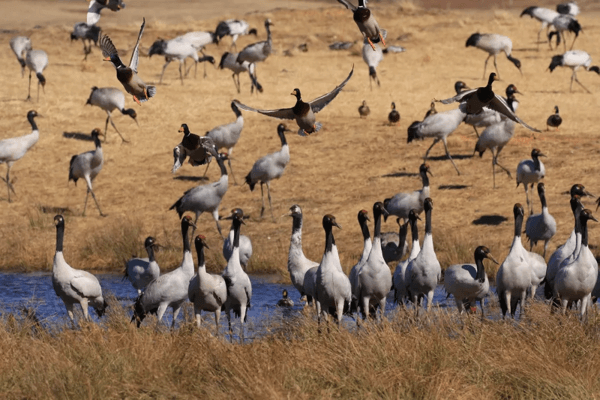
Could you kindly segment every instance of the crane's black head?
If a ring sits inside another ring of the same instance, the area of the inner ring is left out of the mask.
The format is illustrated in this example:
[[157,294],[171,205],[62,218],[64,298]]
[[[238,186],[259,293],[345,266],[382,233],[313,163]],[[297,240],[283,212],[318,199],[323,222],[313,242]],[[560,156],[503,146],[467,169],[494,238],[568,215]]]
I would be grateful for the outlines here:
[[296,217],[302,217],[302,211],[300,206],[296,204],[294,204],[294,205],[290,207],[290,211],[289,216]]
[[339,224],[338,225],[334,216],[330,214],[326,214],[323,218],[323,226],[326,230],[329,229],[329,230],[334,226],[339,227],[337,228],[341,229],[341,227]]
[[206,237],[202,235],[197,235],[194,242],[195,244],[196,249],[198,250],[201,248],[203,248],[210,249],[206,242]]
[[409,211],[409,220],[412,221],[421,220],[421,219],[415,210],[414,209]]
[[557,66],[562,66],[563,64],[563,56],[561,55],[556,55],[552,57],[552,60],[548,68],[552,73]]
[[590,71],[592,71],[600,75],[600,67],[596,66],[593,66],[588,69]]
[[229,52],[225,52],[222,56],[220,62],[218,66],[220,70],[224,68],[224,63],[226,59],[230,54]]
[[373,213],[376,217],[376,213],[378,213],[381,215],[387,216],[390,214],[389,213],[386,209],[383,203],[378,201],[379,202],[374,203],[373,208]]
[[269,27],[274,25],[270,19],[266,19],[264,24],[266,29],[269,29]]
[[492,72],[489,77],[487,87],[489,87],[491,88],[493,82],[497,80],[498,80],[496,73]]
[[187,124],[183,123],[178,131],[180,133],[184,133],[186,136],[190,134],[190,131],[187,125]]
[[33,119],[35,117],[42,116],[38,114],[37,111],[33,110],[32,110],[27,113],[27,118],[29,119]]
[[575,35],[577,38],[579,34],[582,30],[582,28],[579,22],[574,18],[569,22],[568,29],[569,31],[575,34]]
[[368,221],[370,221],[370,219],[368,215],[368,211],[363,209],[359,211],[357,216],[359,224],[361,225],[367,222]]
[[301,100],[301,93],[299,89],[297,88],[295,88],[291,93],[291,95],[295,96],[297,100]]
[[420,174],[425,174],[429,173],[432,177],[433,175],[431,171],[430,172],[430,167],[428,164],[424,163],[423,165],[422,163],[419,169]]
[[580,221],[584,222],[585,221],[592,220],[598,222],[598,220],[592,215],[592,211],[588,209],[585,209],[581,211],[580,216]]
[[589,192],[588,192],[583,185],[579,184],[575,184],[571,187],[570,194],[572,197],[576,195],[580,196],[581,197],[588,196],[594,198],[592,197],[596,197]]
[[164,50],[166,46],[166,42],[162,39],[159,38],[152,44],[148,52],[148,56],[150,57],[155,54],[158,55],[165,55]]
[[474,33],[467,39],[465,48],[466,47],[473,46],[475,47],[480,39],[481,35],[480,33]]
[[515,94],[521,94],[522,96],[522,93],[518,91],[517,87],[513,84],[509,84],[511,85],[508,85],[505,92],[507,97],[510,97]]
[[545,186],[543,182],[539,182],[537,186],[538,195],[541,196],[543,195],[541,194],[545,194]]
[[278,135],[281,137],[281,136],[285,134],[285,132],[293,132],[289,129],[288,129],[286,125],[282,123],[280,123],[277,128]]
[[428,197],[424,201],[424,209],[427,213],[427,211],[431,211],[433,208],[433,203],[432,199]]
[[147,248],[151,247],[158,246],[158,243],[157,243],[155,238],[151,236],[150,236],[148,237],[147,237],[144,243],[144,247]]
[[99,136],[104,134],[102,132],[99,128],[95,128],[91,133],[91,137],[95,140],[93,141],[99,140]]
[[522,12],[520,16],[521,17],[524,15],[528,15],[532,18],[534,18],[534,14],[535,10],[539,7],[535,6],[530,6],[532,7],[528,7],[524,10]]
[[58,228],[59,227],[64,226],[64,219],[62,215],[56,215],[54,218],[54,222],[56,227]]
[[490,249],[485,246],[478,246],[475,251],[474,253],[475,259],[480,259],[487,258],[494,262],[494,263],[499,264],[495,259],[490,253]]
[[516,203],[513,208],[513,212],[515,219],[519,216],[524,216],[524,211],[523,207],[520,203]]
[[209,62],[214,65],[216,61],[215,60],[213,56],[207,55],[199,59],[199,62]]
[[137,119],[137,114],[135,110],[131,108],[129,109],[127,109],[123,110],[123,114],[125,114],[129,116],[137,122],[136,117]]
[[245,224],[244,220],[243,222],[244,215],[243,210],[240,208],[234,208],[233,210],[232,208],[231,215],[222,219],[235,220],[236,220],[243,224]]
[[546,157],[539,149],[535,148],[534,148],[531,153],[532,160],[533,159],[535,159],[539,157]]

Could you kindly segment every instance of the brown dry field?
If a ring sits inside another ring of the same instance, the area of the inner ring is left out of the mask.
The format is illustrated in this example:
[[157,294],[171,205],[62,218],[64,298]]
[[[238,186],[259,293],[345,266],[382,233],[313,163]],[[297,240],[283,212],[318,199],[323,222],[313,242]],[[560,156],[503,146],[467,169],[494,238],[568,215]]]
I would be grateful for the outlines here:
[[[348,272],[363,248],[356,215],[361,208],[371,210],[373,203],[399,192],[417,189],[422,185],[416,173],[430,141],[406,144],[406,128],[412,121],[421,119],[433,98],[451,97],[455,80],[463,80],[471,87],[483,85],[482,68],[486,53],[463,44],[474,31],[505,34],[513,38],[514,56],[522,61],[523,76],[501,55],[498,64],[503,80],[494,86],[499,93],[511,82],[522,92],[518,114],[528,123],[542,129],[555,104],[560,107],[564,122],[559,130],[534,135],[520,126],[499,159],[512,170],[537,146],[546,154],[546,182],[549,209],[558,222],[558,232],[548,248],[553,251],[570,234],[572,223],[566,192],[573,183],[583,183],[592,193],[600,193],[594,178],[600,173],[597,116],[600,99],[600,78],[582,71],[578,77],[594,94],[587,94],[578,87],[569,93],[570,69],[546,70],[555,52],[542,43],[536,52],[537,21],[519,17],[521,7],[465,10],[424,8],[413,2],[374,2],[369,5],[389,35],[388,43],[406,47],[408,52],[387,55],[377,70],[383,86],[369,90],[368,71],[357,44],[349,51],[331,52],[327,45],[336,40],[357,40],[361,37],[348,11],[335,2],[225,2],[221,9],[200,10],[199,2],[177,2],[167,8],[159,1],[131,2],[119,13],[104,11],[99,24],[121,50],[133,49],[143,14],[147,22],[141,46],[146,50],[157,37],[171,38],[191,30],[212,30],[225,17],[243,17],[265,37],[263,22],[268,16],[274,22],[273,39],[277,53],[257,67],[258,78],[265,89],[263,95],[250,95],[248,77],[242,76],[242,94],[236,92],[229,72],[208,67],[208,78],[203,79],[201,65],[195,79],[192,72],[181,86],[175,62],[169,66],[155,98],[139,107],[126,95],[126,106],[138,111],[139,128],[127,116],[115,115],[115,123],[132,143],[124,145],[109,126],[104,168],[94,182],[95,193],[108,218],[99,217],[93,203],[88,204],[88,217],[81,218],[86,185],[67,183],[70,156],[92,149],[92,143],[64,137],[65,132],[89,134],[94,127],[102,127],[106,117],[101,109],[84,106],[92,86],[120,86],[111,63],[102,62],[98,47],[84,62],[81,43],[68,42],[72,24],[85,19],[84,3],[38,1],[6,2],[5,29],[0,35],[0,88],[0,139],[26,134],[31,130],[24,115],[33,108],[46,117],[38,119],[41,140],[12,169],[17,195],[9,205],[4,185],[0,191],[0,268],[11,270],[50,270],[55,240],[52,209],[66,209],[67,225],[65,245],[66,259],[77,268],[120,273],[123,254],[115,254],[109,243],[133,225],[137,252],[148,234],[167,244],[168,251],[157,256],[163,270],[178,266],[181,252],[177,214],[167,209],[196,182],[174,179],[178,176],[201,176],[205,168],[184,165],[174,177],[171,173],[173,147],[180,141],[179,126],[185,122],[198,134],[233,120],[230,103],[234,98],[254,107],[270,109],[294,105],[291,89],[299,87],[307,100],[329,91],[345,78],[354,64],[354,76],[339,96],[317,116],[324,129],[308,138],[287,135],[292,159],[281,179],[272,183],[274,222],[268,212],[260,220],[260,190],[250,191],[247,185],[230,185],[219,212],[226,216],[232,207],[241,207],[250,217],[242,232],[253,239],[254,253],[250,272],[278,272],[285,281],[291,220],[283,216],[295,202],[305,210],[304,243],[306,256],[319,261],[324,247],[321,216],[331,212],[344,229],[335,232],[343,266]],[[488,246],[499,261],[507,254],[513,233],[512,204],[525,201],[523,190],[504,174],[497,174],[497,190],[492,190],[490,153],[470,159],[476,140],[471,127],[462,124],[449,138],[448,145],[462,174],[458,177],[439,144],[431,154],[434,241],[443,267],[455,262],[471,262],[473,248],[481,244]],[[281,147],[275,131],[279,121],[244,111],[245,127],[233,154],[233,167],[239,184],[256,159]],[[27,78],[20,78],[19,66],[7,43],[15,34],[30,35],[35,49],[44,49],[50,57],[46,88],[39,101],[26,102]],[[579,19],[584,29],[574,48],[586,50],[600,63],[596,44],[600,36],[600,8],[597,3],[579,2],[584,11]],[[207,236],[211,251],[209,269],[220,270],[226,265],[220,254],[221,242],[210,214],[200,216],[197,232]],[[157,83],[164,59],[141,57],[138,72],[147,83]],[[398,128],[385,125],[391,101],[395,101],[403,118]],[[473,224],[484,215],[501,215],[508,219],[497,226]],[[208,45],[206,52],[218,59],[229,47],[229,37],[220,46]],[[359,119],[357,108],[366,99],[372,111],[367,119]],[[32,6],[39,12],[27,22],[16,23]],[[213,164],[207,175],[210,182],[219,179],[218,168]],[[591,225],[591,244],[596,245],[600,226]],[[291,51],[291,57],[283,53],[307,42],[309,52]],[[237,48],[257,40],[253,37],[240,37]],[[395,220],[389,219],[383,230],[397,230]],[[454,106],[438,106],[438,111],[449,110]],[[541,209],[535,194],[535,210]]]

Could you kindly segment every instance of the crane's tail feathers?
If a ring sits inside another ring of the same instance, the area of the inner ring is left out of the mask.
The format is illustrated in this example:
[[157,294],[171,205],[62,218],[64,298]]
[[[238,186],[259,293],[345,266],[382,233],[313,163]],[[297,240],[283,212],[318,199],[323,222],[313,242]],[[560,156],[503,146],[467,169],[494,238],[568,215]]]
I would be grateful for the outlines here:
[[544,278],[545,283],[544,286],[544,294],[545,298],[549,300],[550,299],[553,297],[553,288],[551,284]]
[[502,314],[504,317],[508,309],[505,296],[504,295],[504,291],[498,293],[499,304],[502,312]]
[[136,321],[136,324],[138,328],[140,327],[141,323],[144,319],[146,317],[146,313],[143,306],[141,301],[142,299],[143,294],[136,298],[136,300],[134,304],[134,312],[133,314],[130,322],[132,322]]
[[169,209],[170,210],[171,210],[175,209],[179,216],[180,219],[183,215],[184,210],[181,209],[182,198],[181,198],[177,200],[177,202],[172,205]]

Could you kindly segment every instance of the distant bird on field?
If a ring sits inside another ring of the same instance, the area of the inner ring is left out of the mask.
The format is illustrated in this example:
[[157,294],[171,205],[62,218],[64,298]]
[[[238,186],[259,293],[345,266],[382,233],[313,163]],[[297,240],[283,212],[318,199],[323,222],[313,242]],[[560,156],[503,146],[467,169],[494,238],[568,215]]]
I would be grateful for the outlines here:
[[487,63],[490,57],[494,56],[494,66],[498,75],[498,79],[500,77],[496,62],[496,55],[503,51],[510,62],[511,61],[519,70],[522,76],[521,66],[521,62],[517,59],[511,56],[512,48],[512,43],[511,39],[505,36],[497,34],[487,34],[473,33],[468,39],[466,43],[466,47],[472,46],[480,49],[488,53],[484,66],[483,79],[485,79],[486,73]]
[[16,194],[10,178],[10,170],[14,163],[25,155],[30,148],[36,144],[39,138],[39,131],[34,119],[36,117],[42,117],[34,110],[30,110],[27,115],[27,118],[32,128],[32,132],[26,135],[5,139],[0,141],[0,164],[6,163],[7,169],[6,178],[0,178],[7,184],[8,196],[8,202],[11,203],[10,193],[11,191]]
[[233,53],[225,52],[222,57],[218,67],[222,70],[226,68],[232,71],[232,78],[238,93],[240,93],[240,85],[239,74],[243,72],[247,72],[251,81],[251,93],[253,93],[256,87],[257,93],[263,93],[263,88],[254,75],[255,71],[255,64],[244,61],[238,64],[237,59],[238,53]]
[[257,30],[254,28],[249,29],[249,25],[245,20],[231,19],[219,22],[215,30],[215,34],[219,42],[225,36],[231,36],[232,40],[231,47],[233,47],[237,50],[236,42],[239,36],[251,34],[257,37]]
[[100,14],[102,9],[107,8],[112,11],[116,12],[126,7],[122,0],[91,0],[88,8],[87,17],[87,24],[90,26],[95,25],[100,19]]
[[[270,19],[266,19],[264,24],[267,32],[267,41],[262,41],[248,45],[241,51],[239,52],[237,57],[236,62],[241,64],[246,61],[251,64],[265,61],[268,57],[273,51],[272,46],[272,40],[270,28],[273,24]],[[256,79],[256,75],[254,72],[254,76]]]
[[277,132],[281,142],[281,150],[262,157],[255,162],[251,170],[245,178],[246,183],[249,185],[251,191],[253,191],[255,185],[260,182],[261,188],[261,198],[262,204],[260,217],[262,218],[265,209],[264,200],[263,184],[266,184],[268,192],[268,197],[272,218],[275,219],[273,213],[271,201],[270,186],[270,181],[281,177],[286,167],[290,160],[289,148],[285,136],[286,131],[291,132],[284,124],[279,124],[277,128]]
[[26,65],[25,58],[28,51],[32,49],[32,45],[31,40],[27,37],[22,36],[19,36],[11,38],[10,43],[11,48],[16,56],[21,66],[22,77],[23,77]]
[[442,100],[435,100],[445,104],[450,104],[453,102],[459,102],[466,105],[466,114],[478,114],[485,108],[491,109],[500,113],[512,120],[535,132],[541,132],[538,130],[528,125],[518,117],[503,98],[492,91],[492,84],[496,79],[496,74],[492,72],[489,77],[487,86],[464,91],[454,97]]
[[160,268],[155,258],[154,254],[155,250],[159,245],[154,237],[150,236],[144,241],[144,246],[148,254],[148,258],[132,258],[126,262],[123,279],[127,278],[137,291],[139,296],[149,283],[160,276]]
[[550,72],[553,72],[555,68],[559,66],[571,68],[573,72],[571,78],[570,91],[572,91],[573,80],[575,81],[585,90],[589,93],[591,93],[577,78],[576,72],[579,68],[583,68],[588,71],[592,71],[600,75],[600,67],[591,65],[592,61],[591,57],[587,52],[580,50],[572,50],[564,53],[565,54],[553,56],[549,68]]
[[329,45],[329,49],[332,50],[347,50],[351,48],[356,42],[343,41],[341,42],[335,42]]
[[40,84],[45,93],[44,87],[45,89],[46,79],[42,73],[48,65],[48,57],[45,51],[41,50],[29,50],[26,54],[25,62],[30,71],[29,73],[29,77],[28,96],[26,100],[30,100],[31,98],[30,93],[31,77],[33,71],[38,79],[37,96],[37,101],[39,101],[39,92]]
[[295,119],[300,128],[298,134],[302,136],[306,136],[312,133],[320,131],[321,123],[316,122],[315,115],[331,102],[341,91],[353,75],[353,66],[347,78],[332,91],[317,98],[307,103],[302,100],[300,89],[297,88],[292,91],[291,95],[295,96],[297,100],[293,108],[285,108],[273,110],[260,110],[250,107],[238,102],[234,101],[239,108],[249,111],[257,112],[270,117],[281,119]]
[[533,206],[528,197],[529,184],[533,190],[533,185],[538,183],[545,175],[545,169],[544,165],[539,158],[545,156],[540,150],[534,148],[531,153],[531,159],[522,160],[517,167],[517,179],[516,177],[517,187],[522,183],[523,184],[526,195],[527,204],[530,211],[530,214],[533,213]]
[[92,182],[102,169],[103,165],[103,153],[99,136],[102,132],[97,128],[92,131],[91,135],[95,144],[95,149],[81,154],[72,156],[69,169],[69,181],[73,180],[76,186],[78,178],[84,179],[86,182],[87,188],[85,201],[82,216],[85,216],[88,198],[90,191],[99,211],[100,216],[106,216],[102,212],[93,190],[92,186]]
[[107,113],[104,135],[106,142],[108,122],[109,124],[109,121],[121,138],[123,142],[127,142],[117,128],[112,119],[111,112],[118,109],[123,115],[129,115],[136,123],[139,127],[137,120],[137,114],[135,110],[131,108],[129,109],[125,109],[125,96],[119,89],[111,87],[99,88],[94,86],[86,103],[86,105],[90,105],[99,107]]
[[548,39],[551,50],[552,48],[552,37],[556,34],[556,48],[558,47],[562,38],[564,50],[566,51],[566,40],[564,32],[566,31],[574,33],[575,35],[574,39],[570,48],[572,50],[575,42],[580,32],[582,32],[582,28],[579,22],[573,17],[569,15],[564,14],[560,14],[552,20],[552,24],[555,30],[548,33]]
[[235,100],[231,102],[231,108],[236,117],[235,121],[227,124],[218,126],[207,132],[205,137],[211,139],[217,150],[226,149],[228,153],[228,164],[234,180],[234,184],[238,185],[231,166],[231,154],[240,137],[244,124],[244,120],[241,112],[236,105]]
[[387,46],[383,51],[384,54],[393,53],[398,53],[405,52],[406,50],[406,48],[399,46]]
[[554,114],[550,115],[547,120],[547,132],[549,129],[549,127],[553,127],[558,129],[562,122],[562,118],[559,114],[559,110],[558,106],[554,106]]
[[[87,60],[87,57],[91,52],[93,42],[96,46],[98,44],[101,28],[95,25],[89,26],[86,22],[81,22],[74,25],[73,31],[70,35],[71,42],[75,40],[82,40],[84,48],[84,60]],[[88,42],[86,46],[86,41]]]
[[382,42],[383,46],[386,46],[385,41],[386,31],[380,28],[377,22],[371,12],[366,6],[367,0],[358,0],[358,8],[346,0],[339,0],[337,1],[345,6],[345,7],[353,12],[353,18],[363,36],[368,42],[370,44],[374,51],[376,51],[374,43]]
[[139,57],[139,46],[145,25],[145,17],[140,29],[137,41],[131,56],[129,67],[125,66],[121,60],[115,47],[110,38],[106,35],[102,36],[100,40],[100,45],[105,61],[111,61],[116,70],[118,79],[123,85],[126,91],[133,96],[133,99],[140,105],[156,94],[156,86],[146,85],[143,80],[139,77],[137,73]]
[[372,91],[372,84],[374,80],[379,88],[380,82],[377,74],[376,69],[380,63],[383,59],[383,51],[379,45],[374,45],[373,48],[376,51],[372,51],[371,47],[368,41],[365,38],[362,50],[362,57],[364,61],[367,65],[369,70],[369,78],[370,88]]
[[388,121],[390,125],[394,125],[398,123],[400,120],[400,114],[397,110],[396,107],[395,102],[391,102],[391,110],[388,115]]
[[366,118],[370,113],[370,109],[367,104],[365,100],[363,100],[362,104],[358,107],[358,111],[361,118]]
[[580,13],[580,9],[576,2],[574,1],[570,1],[572,2],[562,3],[557,5],[556,8],[557,12],[561,14],[567,14],[572,16],[575,17]]
[[539,51],[540,36],[541,32],[546,28],[546,36],[552,23],[552,21],[560,14],[553,10],[542,7],[532,6],[523,10],[520,16],[528,15],[533,18],[541,22],[541,26],[538,32],[537,37],[537,41],[538,49]]
[[102,295],[102,289],[98,280],[95,276],[86,271],[72,268],[64,259],[63,250],[64,229],[65,223],[64,219],[62,215],[55,215],[54,220],[56,228],[56,248],[52,270],[52,283],[55,293],[64,303],[69,317],[74,325],[75,321],[74,316],[74,305],[78,303],[81,306],[85,320],[90,321],[88,310],[89,306],[93,307],[99,317],[103,316],[108,305]]

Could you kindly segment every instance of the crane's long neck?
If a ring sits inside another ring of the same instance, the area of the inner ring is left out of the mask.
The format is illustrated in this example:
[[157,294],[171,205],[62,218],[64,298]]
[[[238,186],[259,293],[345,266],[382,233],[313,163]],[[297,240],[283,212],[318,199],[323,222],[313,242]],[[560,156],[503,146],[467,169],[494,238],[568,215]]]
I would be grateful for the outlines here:
[[539,195],[542,207],[542,210],[547,210],[547,203],[545,193],[544,191],[541,191],[540,195]]
[[408,224],[404,224],[400,225],[399,234],[399,243],[397,249],[397,254],[402,254],[405,252],[407,232],[408,230]]
[[423,188],[429,187],[429,179],[427,175],[427,172],[421,172],[421,176],[423,185]]
[[515,220],[515,227],[514,236],[515,238],[519,238],[521,237],[521,233],[523,220],[523,215],[521,215],[520,213],[516,215]]
[[533,158],[534,163],[536,172],[541,170],[541,163],[538,156],[536,155],[534,155]]
[[270,45],[272,41],[271,35],[270,24],[265,24],[265,26],[267,33],[267,40]]
[[425,211],[426,217],[426,221],[425,234],[430,236],[432,233],[432,211],[433,210],[429,209]]
[[148,254],[149,260],[149,262],[154,262],[155,260],[154,248],[153,245],[151,245],[146,248]]
[[332,230],[332,226],[326,226],[325,229],[326,241],[325,252],[331,252],[335,243],[335,241]]
[[196,251],[197,249],[198,267],[198,272],[200,275],[200,273],[204,268],[205,270],[205,265],[204,246],[202,245],[198,246],[197,245]]
[[417,243],[419,242],[418,231],[418,227],[416,217],[415,219],[411,219],[410,223],[411,227],[411,234],[413,243]]
[[239,249],[239,241],[240,235],[241,221],[234,219],[233,222],[233,229],[234,233],[233,244],[233,250]]
[[56,234],[56,252],[62,252],[63,250],[64,227],[64,223],[61,223],[57,225]]
[[221,172],[221,176],[226,176],[227,174],[227,170],[224,163],[223,158],[222,160],[221,156],[217,155],[217,162],[219,166]]
[[188,236],[189,224],[187,223],[183,223],[181,228],[183,241],[184,254],[186,253],[191,253],[189,240]]
[[581,240],[581,247],[587,247],[588,245],[588,237],[587,222],[587,218],[581,218],[580,216],[580,220]]
[[302,242],[302,228],[303,224],[302,215],[294,215],[293,218],[292,232],[291,241],[291,245],[301,246]]
[[482,283],[485,281],[485,269],[483,263],[483,261],[481,257],[476,257],[475,260],[476,265],[477,269],[476,276],[476,280]]
[[38,129],[37,125],[34,119],[35,117],[34,115],[30,115],[29,117],[28,115],[28,120],[31,125],[32,129],[32,131],[37,131]]

